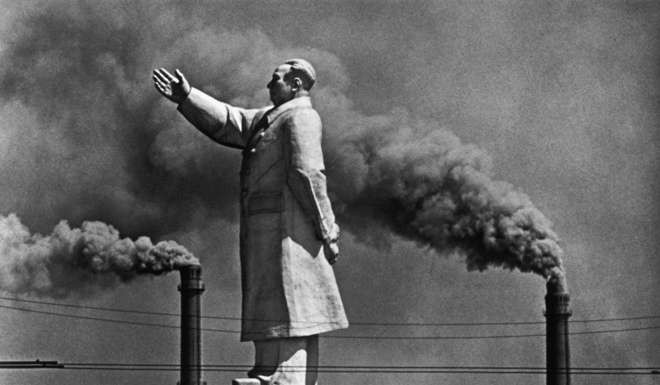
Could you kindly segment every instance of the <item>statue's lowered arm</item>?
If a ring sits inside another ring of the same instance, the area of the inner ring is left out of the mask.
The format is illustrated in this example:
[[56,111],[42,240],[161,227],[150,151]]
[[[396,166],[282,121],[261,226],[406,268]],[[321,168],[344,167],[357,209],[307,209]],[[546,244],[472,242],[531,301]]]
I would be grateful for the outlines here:
[[305,212],[313,221],[317,237],[327,245],[335,243],[339,234],[339,229],[335,222],[335,218],[327,192],[326,179],[324,172],[323,157],[321,147],[321,123],[317,114],[312,110],[295,112],[287,125],[288,141],[290,151],[284,154],[287,158],[287,182],[294,196]]

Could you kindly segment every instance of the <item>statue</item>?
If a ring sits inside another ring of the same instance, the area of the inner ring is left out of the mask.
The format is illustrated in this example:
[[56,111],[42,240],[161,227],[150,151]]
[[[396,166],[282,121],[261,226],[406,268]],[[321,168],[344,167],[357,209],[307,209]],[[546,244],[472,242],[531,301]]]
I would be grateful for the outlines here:
[[348,327],[347,321],[332,267],[339,255],[337,244],[339,231],[327,192],[321,143],[322,127],[319,115],[313,108],[309,92],[316,80],[315,70],[309,62],[301,59],[291,59],[278,66],[267,85],[273,106],[259,109],[246,109],[223,103],[192,87],[178,68],[173,75],[163,68],[153,70],[154,87],[165,97],[178,105],[178,111],[201,132],[218,143],[242,150],[243,155],[240,175],[241,191],[240,252],[242,280],[242,320],[241,341],[253,341],[255,348],[255,366],[247,375],[266,384],[316,385],[318,358],[318,334]]

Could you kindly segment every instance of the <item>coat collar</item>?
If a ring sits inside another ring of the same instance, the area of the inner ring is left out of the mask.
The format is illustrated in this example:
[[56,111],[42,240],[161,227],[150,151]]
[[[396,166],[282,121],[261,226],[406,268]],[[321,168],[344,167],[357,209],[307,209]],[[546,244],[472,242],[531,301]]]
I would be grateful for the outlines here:
[[312,108],[311,98],[308,96],[300,96],[292,99],[282,104],[267,111],[266,118],[269,125],[278,117],[283,113],[290,110],[297,108]]

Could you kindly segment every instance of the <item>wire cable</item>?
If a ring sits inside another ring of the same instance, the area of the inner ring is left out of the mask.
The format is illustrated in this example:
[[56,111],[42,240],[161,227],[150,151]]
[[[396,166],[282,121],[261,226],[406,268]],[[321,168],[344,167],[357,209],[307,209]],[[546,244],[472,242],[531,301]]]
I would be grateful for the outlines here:
[[[353,321],[351,325],[358,326],[498,326],[521,325],[538,325],[545,324],[547,321],[512,321],[490,322],[365,322]],[[1,300],[21,302],[36,304],[82,309],[124,313],[129,313],[146,315],[165,316],[180,317],[179,313],[149,311],[125,309],[73,304],[47,301],[31,300],[12,297],[6,297],[0,296]],[[660,315],[644,315],[644,316],[600,318],[569,320],[568,323],[586,323],[603,322],[626,321],[653,319],[660,319]],[[241,317],[211,315],[202,315],[201,318],[208,319],[214,319],[240,321]]]
[[[346,365],[319,365],[314,367],[300,366],[290,366],[285,369],[290,372],[314,370],[318,372],[331,373],[366,373],[389,374],[395,373],[408,374],[417,373],[440,374],[544,374],[549,373],[545,367],[522,366],[407,366]],[[0,361],[0,369],[60,369],[81,370],[145,372],[149,371],[170,372],[178,371],[182,368],[180,364],[156,363],[149,363],[81,362],[70,362],[60,363],[56,361]],[[611,375],[637,375],[660,374],[660,367],[574,367],[567,370],[572,374]],[[242,372],[250,369],[250,365],[234,364],[205,364],[197,367],[206,372]],[[563,373],[567,371],[559,369],[555,372]]]
[[[387,340],[466,340],[489,339],[517,338],[536,337],[545,337],[546,333],[532,333],[530,334],[490,335],[464,336],[367,336],[345,335],[325,335],[320,338],[337,339]],[[158,327],[174,329],[179,329],[180,327],[176,325],[170,325],[155,323],[121,320],[77,315],[38,310],[4,305],[0,305],[0,308],[3,308],[26,312],[79,319],[142,326]],[[660,329],[660,326],[648,326],[646,327],[626,328],[573,332],[569,332],[568,335],[581,335],[624,332]],[[235,330],[208,328],[200,328],[200,331],[238,334],[241,331]]]
[[[333,369],[388,369],[403,370],[407,369],[418,370],[431,370],[435,369],[442,370],[454,369],[461,370],[546,370],[546,366],[516,366],[468,365],[405,365],[395,366],[389,365],[319,365],[312,368]],[[171,367],[180,368],[182,364],[172,363],[127,363],[105,362],[66,362],[61,365],[78,366],[101,366],[134,367]],[[636,370],[638,371],[659,370],[660,366],[611,367],[595,367],[591,366],[587,367],[576,366],[569,369],[572,370],[588,371],[627,371]],[[244,364],[203,364],[198,366],[203,369],[216,367],[237,368],[245,368],[249,369],[253,366]],[[293,365],[286,367],[295,368],[306,368],[310,366],[297,366]]]
[[[0,305],[0,308],[10,309],[15,310],[32,313],[63,317],[86,320],[124,324],[140,326],[145,326],[176,329],[180,329],[180,325],[171,325],[155,323],[124,320],[96,317],[77,315],[38,310],[18,307],[13,307],[4,305]],[[222,329],[201,329],[201,330],[218,332],[229,333],[239,333],[239,331]]]
[[[392,366],[362,365],[318,365],[316,366],[287,366],[286,371],[293,372],[313,370],[317,372],[332,373],[366,373],[389,374],[395,373],[408,374],[417,373],[440,374],[548,374],[547,369],[543,367],[525,366],[430,366],[410,365]],[[107,371],[154,372],[169,372],[180,371],[182,365],[169,363],[136,363],[96,362],[76,362],[60,363],[56,361],[42,361],[37,359],[33,361],[0,361],[0,369],[61,369]],[[574,367],[567,369],[559,369],[554,372],[561,373],[600,375],[655,375],[660,374],[660,367]],[[250,369],[250,365],[236,364],[205,364],[188,368],[198,368],[206,372],[242,372]]]
[[[319,367],[313,369],[320,373],[355,374],[491,374],[530,374],[543,375],[549,373],[544,368],[538,369],[496,369],[490,368],[482,369],[465,367],[457,369],[443,368],[415,368],[393,367],[363,368],[327,368]],[[64,367],[57,370],[73,370],[116,371],[147,372],[176,372],[181,369],[173,367],[112,366],[100,365],[78,365],[64,364]],[[658,375],[654,371],[616,370],[587,370],[569,369],[570,375]],[[250,368],[247,366],[217,366],[205,368],[203,372],[243,372]],[[307,371],[309,368],[287,368],[289,372],[303,371]]]

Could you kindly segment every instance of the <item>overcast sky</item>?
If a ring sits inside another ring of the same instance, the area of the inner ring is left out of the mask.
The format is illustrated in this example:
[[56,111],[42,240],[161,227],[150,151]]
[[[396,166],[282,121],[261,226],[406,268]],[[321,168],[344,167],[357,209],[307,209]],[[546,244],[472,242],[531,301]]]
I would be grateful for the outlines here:
[[[3,0],[0,25],[0,215],[16,214],[33,232],[48,233],[62,219],[77,227],[86,219],[112,223],[124,236],[175,240],[190,249],[203,263],[206,288],[203,310],[206,315],[239,316],[240,304],[237,180],[240,152],[219,147],[194,130],[151,86],[153,67],[181,68],[193,84],[220,99],[249,108],[267,104],[266,82],[279,62],[293,56],[307,57],[318,69],[319,79],[311,94],[324,122],[330,188],[338,202],[354,193],[360,170],[350,167],[355,157],[335,144],[357,131],[371,144],[401,142],[402,151],[413,149],[438,133],[477,155],[492,180],[510,182],[516,192],[525,192],[561,237],[574,320],[658,315],[660,289],[658,163],[660,4],[654,1],[362,1],[294,2],[20,1]],[[375,221],[362,227],[348,223],[340,244],[343,255],[335,270],[350,322],[464,322],[543,321],[545,281],[537,275],[494,268],[481,272],[467,271],[463,254],[440,250],[390,232]],[[73,319],[2,309],[0,313],[0,359],[51,359],[70,362],[177,363],[179,359],[177,330]],[[324,338],[321,342],[321,365],[424,365],[545,366],[544,337],[473,340],[359,340]],[[571,337],[571,360],[575,367],[659,366],[660,329],[581,335]],[[177,275],[172,274],[57,298],[58,302],[165,312],[178,312]],[[176,384],[178,373],[61,371],[0,371],[0,384]],[[369,384],[544,384],[544,375],[388,374],[321,374],[320,383]],[[356,326],[333,335],[382,336],[544,334],[544,325],[497,327],[377,328]],[[238,334],[207,332],[203,339],[205,364],[252,364],[252,345],[238,342]],[[575,384],[653,384],[652,376],[574,376]],[[659,326],[652,320],[571,324],[572,331],[615,329]],[[97,312],[74,312],[81,315],[177,325],[176,317],[145,317]],[[227,384],[240,373],[204,373],[207,384]],[[206,320],[205,327],[239,330],[239,322]],[[40,306],[31,309],[72,313],[74,309]],[[1,305],[27,306],[0,299]]]

